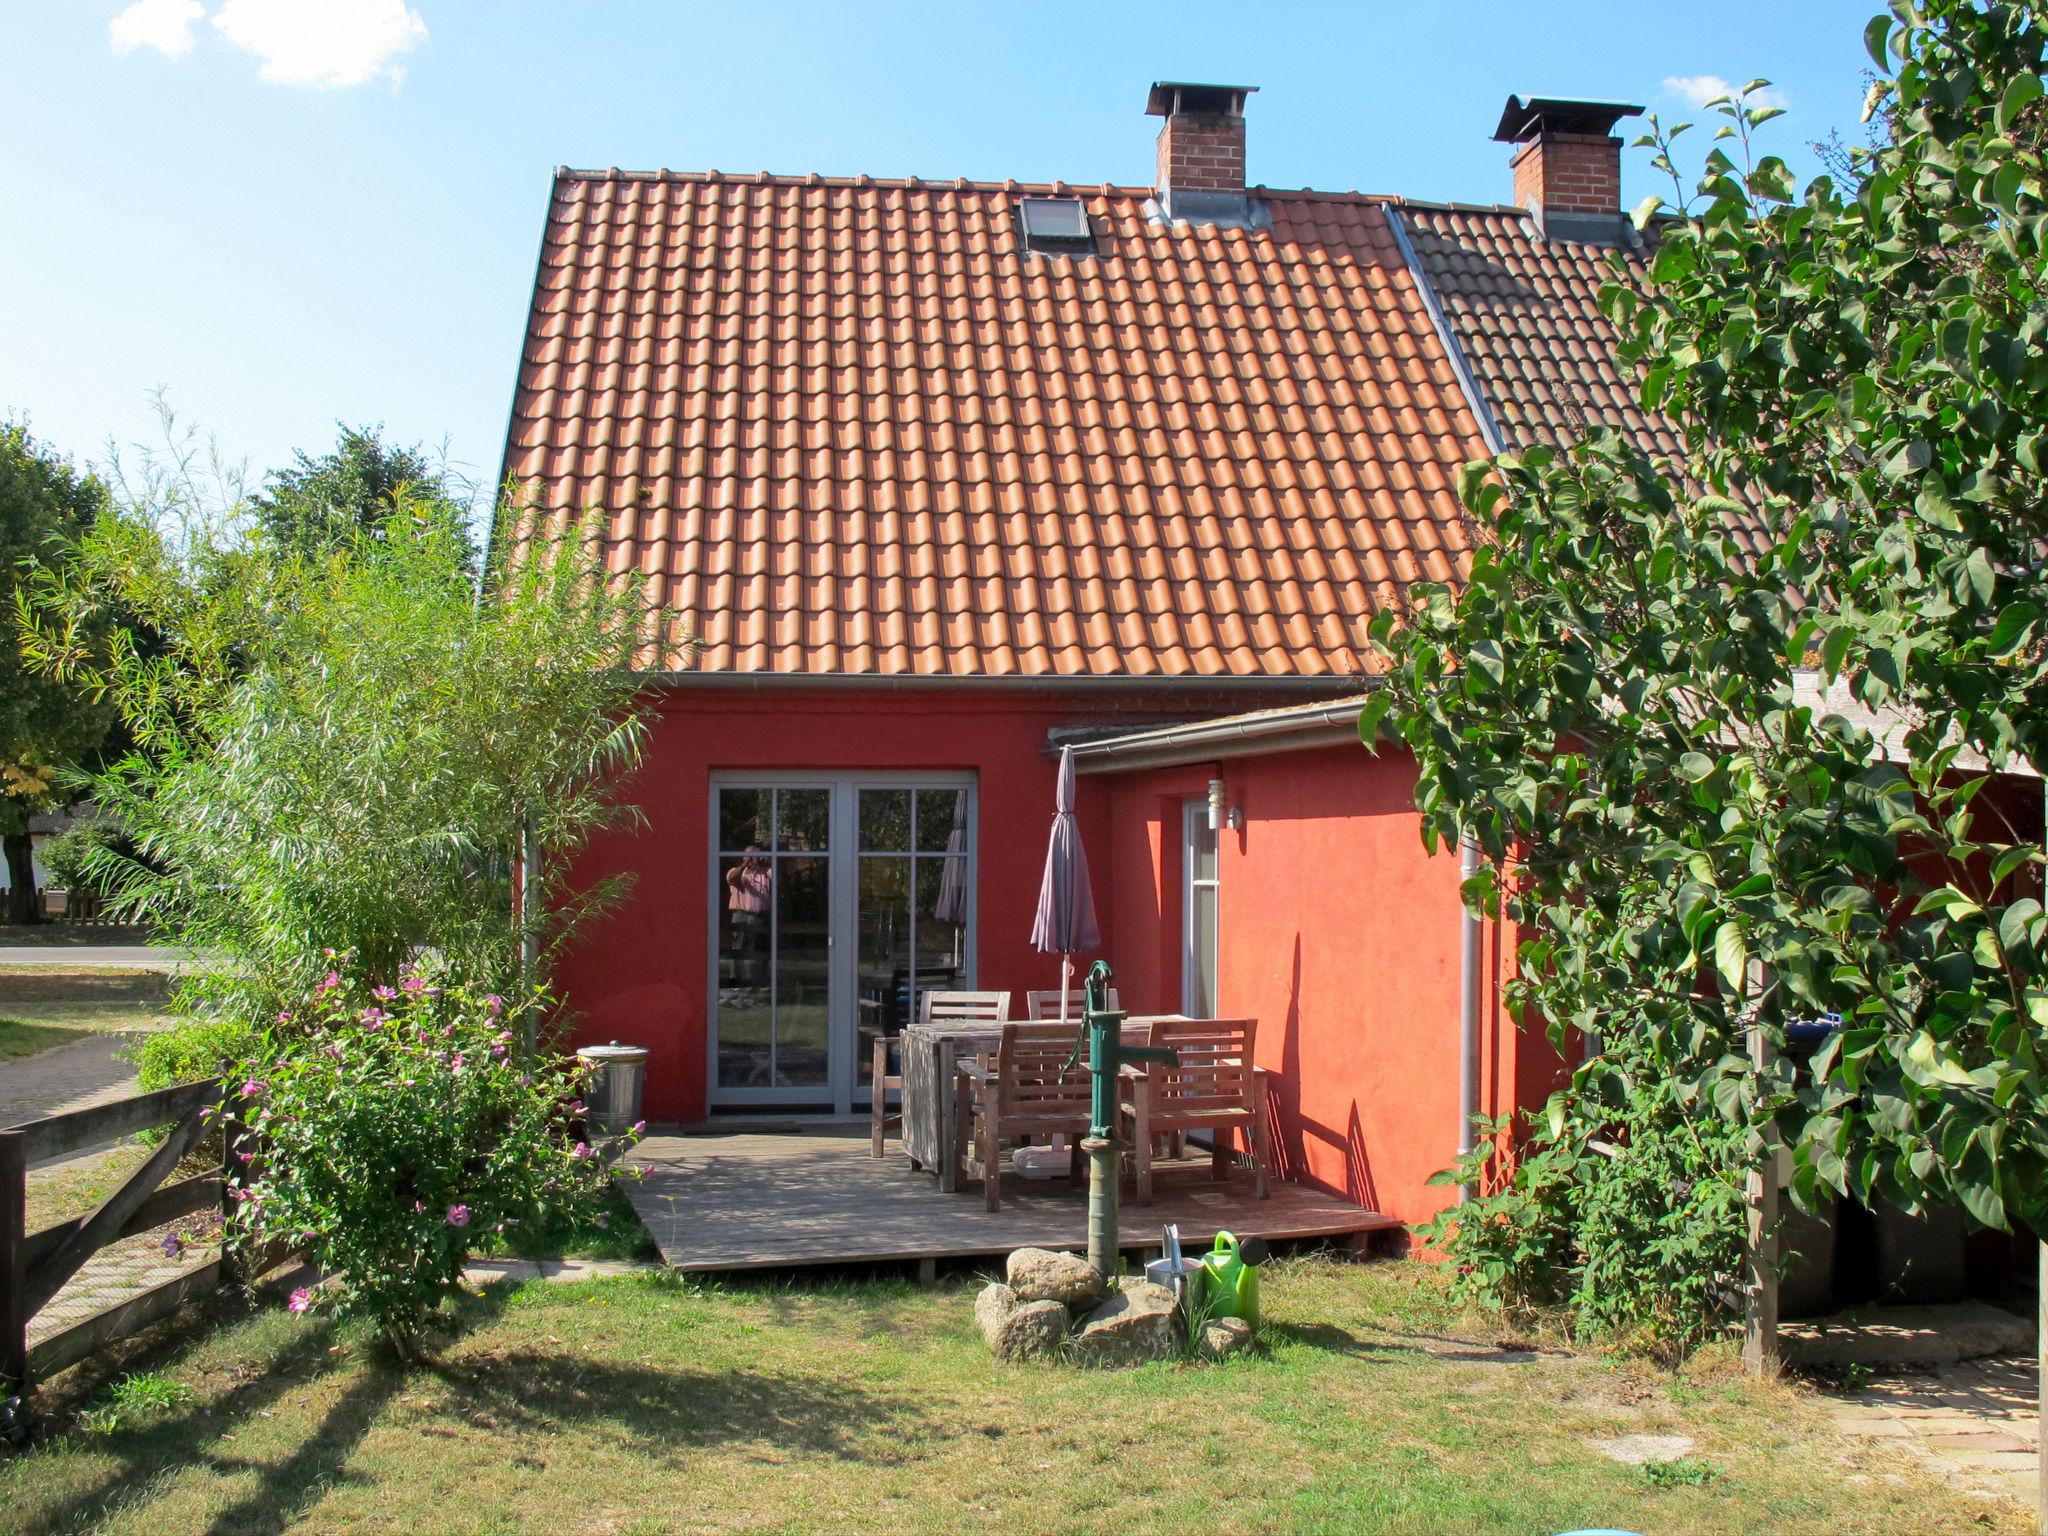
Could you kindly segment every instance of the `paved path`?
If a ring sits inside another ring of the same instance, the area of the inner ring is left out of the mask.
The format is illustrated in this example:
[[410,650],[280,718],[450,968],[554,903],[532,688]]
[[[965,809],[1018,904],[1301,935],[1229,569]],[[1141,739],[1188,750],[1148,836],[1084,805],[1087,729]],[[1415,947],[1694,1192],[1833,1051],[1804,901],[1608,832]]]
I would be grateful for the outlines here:
[[1915,1457],[1945,1481],[1989,1495],[1999,1495],[2031,1505],[2038,1495],[2039,1428],[2036,1359],[2029,1355],[1979,1359],[1879,1377],[1850,1392],[1824,1398],[1842,1433],[1884,1441]]
[[33,967],[49,969],[113,969],[171,971],[181,968],[187,959],[185,952],[171,947],[142,944],[11,944],[0,940],[0,969],[12,967]]
[[140,1037],[134,1033],[89,1034],[80,1039],[27,1057],[0,1064],[0,1126],[87,1107],[119,1098],[135,1091],[135,1066],[116,1055]]

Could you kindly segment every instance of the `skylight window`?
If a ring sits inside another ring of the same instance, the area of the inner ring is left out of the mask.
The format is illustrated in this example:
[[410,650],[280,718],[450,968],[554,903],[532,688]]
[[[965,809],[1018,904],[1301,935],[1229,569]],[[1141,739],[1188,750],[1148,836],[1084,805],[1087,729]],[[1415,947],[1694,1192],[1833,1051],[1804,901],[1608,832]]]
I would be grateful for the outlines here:
[[1017,206],[1020,227],[1027,250],[1063,254],[1088,254],[1094,251],[1094,235],[1083,201],[1072,198],[1033,197],[1020,199]]

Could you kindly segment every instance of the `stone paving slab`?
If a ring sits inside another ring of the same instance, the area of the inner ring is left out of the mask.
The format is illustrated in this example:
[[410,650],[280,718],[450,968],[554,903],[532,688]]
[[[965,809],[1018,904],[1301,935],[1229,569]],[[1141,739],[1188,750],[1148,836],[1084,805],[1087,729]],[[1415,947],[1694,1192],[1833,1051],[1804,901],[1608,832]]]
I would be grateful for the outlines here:
[[1914,1456],[1942,1479],[1987,1496],[2011,1498],[2031,1506],[2038,1492],[2039,1427],[2036,1359],[2030,1355],[2010,1355],[1936,1365],[1927,1370],[1885,1375],[1848,1392],[1827,1394],[1823,1399],[1840,1433],[1880,1440]]
[[1982,1357],[2015,1355],[2030,1350],[2035,1340],[2032,1320],[1977,1299],[1954,1303],[1866,1307],[1818,1319],[1782,1323],[1779,1334],[1786,1359],[1798,1365],[1890,1367],[1927,1366]]

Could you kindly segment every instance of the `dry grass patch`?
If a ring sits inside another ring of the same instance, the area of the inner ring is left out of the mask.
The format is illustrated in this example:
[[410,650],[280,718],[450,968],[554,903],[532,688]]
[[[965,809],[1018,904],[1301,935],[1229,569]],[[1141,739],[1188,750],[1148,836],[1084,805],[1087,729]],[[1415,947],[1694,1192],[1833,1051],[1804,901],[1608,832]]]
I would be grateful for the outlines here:
[[[169,978],[160,971],[66,968],[59,961],[48,966],[0,967],[0,1010],[7,1022],[73,1031],[114,1032],[152,1028],[162,1023],[168,1014]],[[7,1058],[4,1035],[0,1033],[0,1061]]]
[[[1131,1532],[1193,1523],[1240,1532],[1532,1533],[1606,1524],[1669,1535],[1767,1529],[1793,1536],[2029,1530],[2024,1511],[1957,1495],[1915,1469],[1836,1438],[1809,1392],[1788,1384],[1753,1385],[1713,1364],[1681,1377],[1556,1349],[1504,1348],[1484,1321],[1459,1317],[1419,1265],[1356,1267],[1301,1260],[1270,1272],[1264,1351],[1216,1367],[1158,1366],[1118,1374],[995,1365],[974,1336],[968,1280],[923,1290],[895,1281],[696,1287],[661,1278],[497,1289],[472,1301],[434,1369],[398,1370],[362,1338],[273,1312],[218,1325],[102,1371],[149,1365],[191,1390],[190,1402],[104,1435],[72,1429],[0,1469],[0,1502],[24,1533],[245,1531],[630,1532]],[[1695,1440],[1684,1467],[1658,1475],[1607,1460],[1591,1439],[1669,1432]],[[106,1383],[81,1376],[53,1396],[57,1416],[92,1406]]]

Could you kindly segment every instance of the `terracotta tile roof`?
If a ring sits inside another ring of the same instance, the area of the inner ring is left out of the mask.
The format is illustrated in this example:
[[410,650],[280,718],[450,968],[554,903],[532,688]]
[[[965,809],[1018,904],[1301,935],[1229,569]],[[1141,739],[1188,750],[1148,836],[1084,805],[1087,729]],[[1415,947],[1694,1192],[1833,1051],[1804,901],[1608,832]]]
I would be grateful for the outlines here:
[[1493,417],[1509,446],[1537,441],[1556,445],[1576,439],[1592,426],[1612,426],[1649,452],[1676,456],[1682,447],[1670,421],[1640,408],[1636,371],[1614,355],[1621,336],[1597,304],[1600,288],[1615,277],[1609,263],[1614,248],[1540,237],[1529,214],[1517,208],[1438,207],[1409,203],[1398,210],[1415,253],[1479,381]]
[[[695,656],[644,657],[648,665],[739,673],[1098,677],[1342,677],[1367,669],[1366,623],[1417,579],[1453,579],[1470,547],[1454,480],[1485,445],[1378,201],[1354,195],[1263,193],[1270,229],[1174,228],[1147,218],[1145,189],[561,172],[553,189],[504,466],[558,515],[589,505],[609,511],[613,567],[643,569],[700,641]],[[1023,191],[1083,196],[1097,232],[1098,256],[1053,258],[1020,250],[1012,211]]]

